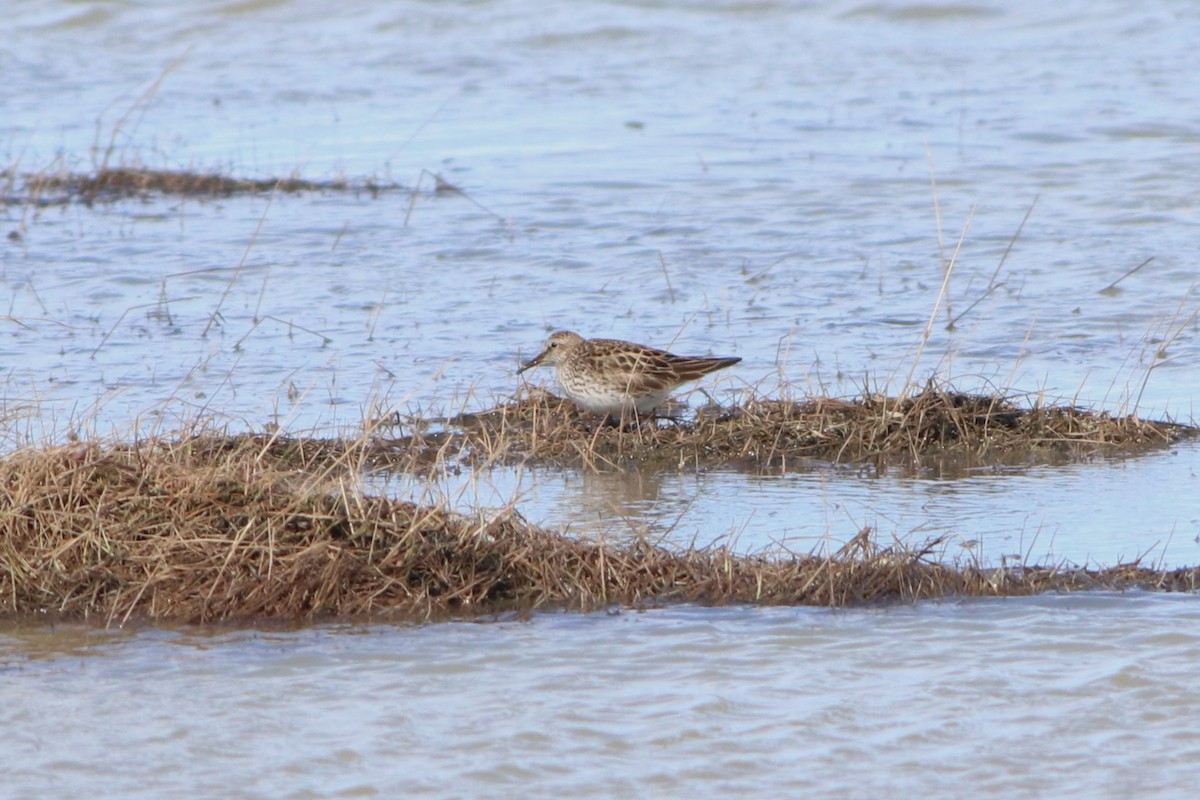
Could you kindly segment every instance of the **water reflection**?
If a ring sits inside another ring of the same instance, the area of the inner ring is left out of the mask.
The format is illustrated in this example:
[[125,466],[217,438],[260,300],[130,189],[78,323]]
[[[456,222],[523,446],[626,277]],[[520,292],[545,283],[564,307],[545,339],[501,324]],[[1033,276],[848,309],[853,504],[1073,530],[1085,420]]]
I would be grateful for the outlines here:
[[663,472],[632,469],[588,471],[563,476],[561,485],[562,497],[555,506],[558,513],[569,510],[569,517],[586,532],[602,536],[647,536],[657,538],[665,535],[664,526],[670,526],[670,514],[681,516],[692,502],[685,491],[680,491],[682,481],[666,481]]
[[1068,464],[997,467],[960,471],[955,463],[946,471],[881,469],[876,465],[810,464],[783,474],[745,474],[727,469],[702,472],[642,471],[634,468],[597,470],[504,468],[445,476],[432,482],[408,476],[374,477],[367,490],[449,504],[462,508],[516,506],[529,521],[582,536],[625,542],[640,538],[680,547],[728,544],[741,551],[822,552],[840,547],[864,527],[874,528],[885,543],[894,539],[913,546],[942,538],[940,556],[996,564],[1002,559],[1027,559],[1043,563],[1113,564],[1139,557],[1168,566],[1200,563],[1200,518],[1192,490],[1200,491],[1200,443],[1190,442],[1171,450],[1141,457]]

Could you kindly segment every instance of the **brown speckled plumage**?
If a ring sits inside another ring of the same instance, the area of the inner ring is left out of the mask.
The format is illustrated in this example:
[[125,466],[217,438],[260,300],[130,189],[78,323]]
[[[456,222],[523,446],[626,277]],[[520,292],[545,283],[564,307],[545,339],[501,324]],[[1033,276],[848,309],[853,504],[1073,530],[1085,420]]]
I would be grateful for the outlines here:
[[633,412],[640,416],[652,413],[671,391],[684,384],[739,362],[739,357],[712,358],[680,356],[648,346],[625,341],[608,339],[585,339],[572,331],[558,331],[550,336],[542,353],[524,364],[517,373],[543,364],[555,366],[558,383],[567,397],[588,412],[626,419]]

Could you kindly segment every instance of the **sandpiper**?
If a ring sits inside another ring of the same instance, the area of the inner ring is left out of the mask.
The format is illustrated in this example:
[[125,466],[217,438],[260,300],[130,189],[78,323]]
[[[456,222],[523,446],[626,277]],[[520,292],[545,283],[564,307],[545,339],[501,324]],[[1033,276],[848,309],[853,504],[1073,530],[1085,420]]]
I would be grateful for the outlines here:
[[572,331],[558,331],[549,336],[544,351],[521,366],[518,373],[543,364],[556,366],[556,378],[566,397],[585,411],[625,422],[630,418],[651,415],[671,391],[682,385],[739,362],[740,357],[687,357],[633,342],[609,339],[585,339]]

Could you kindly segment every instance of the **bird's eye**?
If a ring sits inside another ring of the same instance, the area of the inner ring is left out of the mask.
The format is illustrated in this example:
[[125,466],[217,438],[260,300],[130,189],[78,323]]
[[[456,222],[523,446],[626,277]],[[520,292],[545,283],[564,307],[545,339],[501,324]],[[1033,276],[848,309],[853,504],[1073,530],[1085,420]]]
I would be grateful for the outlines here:
[[558,342],[550,342],[548,346],[549,348],[553,348],[558,346]]

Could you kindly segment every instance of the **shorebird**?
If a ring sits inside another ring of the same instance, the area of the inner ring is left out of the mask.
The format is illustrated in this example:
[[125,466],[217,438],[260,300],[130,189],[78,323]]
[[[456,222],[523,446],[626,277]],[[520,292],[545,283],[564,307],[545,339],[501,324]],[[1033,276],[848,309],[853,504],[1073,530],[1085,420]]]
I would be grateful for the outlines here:
[[566,396],[584,411],[605,416],[623,423],[629,419],[651,415],[669,393],[682,385],[739,362],[741,357],[695,357],[681,356],[641,344],[614,339],[586,339],[571,331],[557,331],[549,337],[543,351],[520,367],[518,374],[540,365],[555,366],[557,382]]

